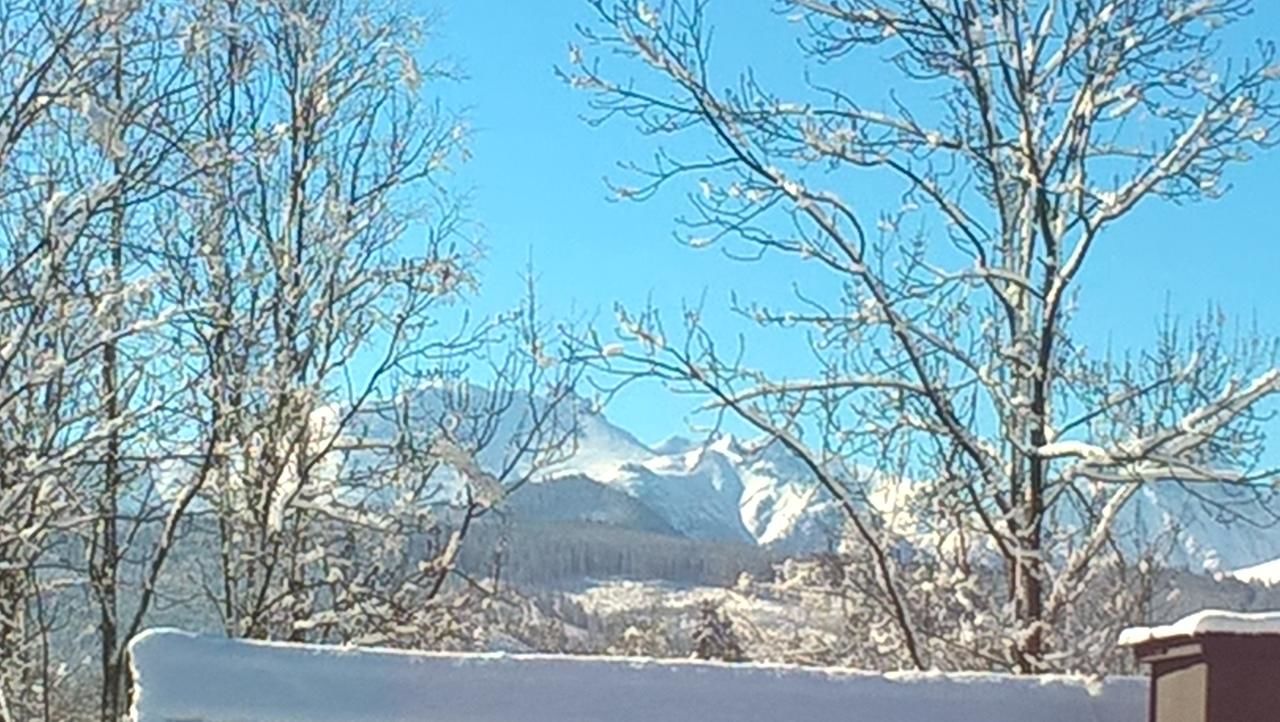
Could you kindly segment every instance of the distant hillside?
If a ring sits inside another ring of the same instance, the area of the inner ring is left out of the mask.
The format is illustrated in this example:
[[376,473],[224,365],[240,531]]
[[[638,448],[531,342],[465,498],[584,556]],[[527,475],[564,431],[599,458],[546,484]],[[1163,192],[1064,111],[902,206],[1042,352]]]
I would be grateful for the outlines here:
[[576,522],[604,525],[669,536],[682,536],[663,516],[644,503],[621,490],[579,475],[552,478],[540,483],[528,485],[509,497],[497,511],[500,516],[524,522],[561,523]]
[[462,567],[478,575],[490,576],[495,572],[510,582],[538,585],[587,579],[616,578],[725,586],[733,584],[743,572],[759,577],[768,577],[772,572],[772,565],[780,559],[765,548],[748,544],[699,540],[590,522],[516,522],[479,524],[470,543],[462,547]]
[[[543,473],[504,502],[497,511],[511,520],[542,523],[593,523],[616,529],[710,542],[768,547],[771,553],[803,554],[828,549],[844,520],[806,466],[778,443],[737,439],[729,435],[694,438],[673,435],[651,449],[584,401],[578,401],[552,420],[566,430],[577,427],[573,456]],[[1246,491],[1202,486],[1192,489],[1169,484],[1151,486],[1132,501],[1118,522],[1129,538],[1147,539],[1173,524],[1180,528],[1180,543],[1168,561],[1171,565],[1193,571],[1242,569],[1280,558],[1280,528],[1265,526],[1266,513],[1254,525],[1220,517],[1204,500],[1212,495],[1224,507],[1247,513],[1257,508],[1255,499],[1234,499]],[[532,410],[546,411],[537,399],[504,405],[493,442],[481,453],[479,461],[484,468],[497,469]],[[435,386],[419,390],[414,402],[430,413],[438,413],[462,399],[482,409],[488,400],[484,388]],[[905,490],[899,487],[869,499],[867,503],[895,505]],[[912,520],[902,512],[891,521],[900,533],[911,535]],[[376,436],[390,432],[375,419],[363,425],[360,433]]]

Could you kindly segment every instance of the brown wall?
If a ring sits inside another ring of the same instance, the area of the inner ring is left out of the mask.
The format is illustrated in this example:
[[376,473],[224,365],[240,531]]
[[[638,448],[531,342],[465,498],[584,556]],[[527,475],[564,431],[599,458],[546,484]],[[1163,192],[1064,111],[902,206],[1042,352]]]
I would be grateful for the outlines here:
[[1232,637],[1224,636],[1205,641],[1205,654],[1212,665],[1209,700],[1209,722],[1280,722],[1280,640],[1272,637]]
[[1139,659],[1151,663],[1152,679],[1149,696],[1149,722],[1280,722],[1280,636],[1207,635],[1202,637],[1156,641],[1137,649]]
[[1149,699],[1151,722],[1209,722],[1206,718],[1208,707],[1209,665],[1200,657],[1154,663]]

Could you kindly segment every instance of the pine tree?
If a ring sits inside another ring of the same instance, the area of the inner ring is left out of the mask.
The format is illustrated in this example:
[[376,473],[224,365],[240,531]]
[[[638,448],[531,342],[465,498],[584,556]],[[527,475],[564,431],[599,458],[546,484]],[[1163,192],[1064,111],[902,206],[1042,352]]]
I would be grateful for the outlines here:
[[732,622],[721,610],[719,604],[709,601],[704,601],[699,606],[699,620],[693,635],[694,657],[701,659],[712,659],[733,662],[741,662],[746,660]]

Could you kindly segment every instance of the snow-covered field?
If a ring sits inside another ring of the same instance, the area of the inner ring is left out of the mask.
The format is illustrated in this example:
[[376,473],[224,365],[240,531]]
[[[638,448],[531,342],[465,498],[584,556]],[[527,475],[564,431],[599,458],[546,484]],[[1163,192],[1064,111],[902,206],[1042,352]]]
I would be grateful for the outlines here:
[[[800,592],[785,590],[776,585],[754,584],[749,592],[739,589],[700,585],[679,585],[655,581],[615,580],[593,580],[566,592],[566,596],[592,615],[602,619],[639,613],[647,615],[655,620],[671,617],[694,621],[699,604],[710,603],[717,605],[732,621],[754,659],[769,661],[796,661],[779,658],[780,645],[770,644],[768,640],[813,638],[833,646],[838,644],[838,633],[844,620],[837,601],[813,593],[799,599]],[[802,656],[802,644],[791,651]]]
[[146,632],[130,646],[135,690],[132,713],[133,722],[525,722],[809,722],[838,719],[895,722],[1135,722],[1145,715],[1146,683],[1138,678],[1115,678],[1102,683],[1067,677],[1020,678],[990,674],[875,674],[847,670],[617,658],[532,655],[416,653],[238,641],[168,630]]

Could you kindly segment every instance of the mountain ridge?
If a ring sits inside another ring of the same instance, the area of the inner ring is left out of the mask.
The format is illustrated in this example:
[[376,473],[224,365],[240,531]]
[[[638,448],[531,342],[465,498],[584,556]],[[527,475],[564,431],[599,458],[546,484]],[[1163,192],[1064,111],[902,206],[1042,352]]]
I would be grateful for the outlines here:
[[[574,453],[531,480],[540,486],[570,477],[584,495],[610,498],[615,510],[601,513],[594,522],[622,527],[643,516],[642,531],[654,532],[657,519],[673,534],[695,540],[755,545],[789,553],[810,553],[830,549],[844,522],[838,508],[813,477],[809,468],[780,444],[764,439],[743,440],[730,434],[704,434],[699,442],[677,432],[651,447],[586,402],[577,400],[575,408],[562,422],[576,427]],[[1175,523],[1181,527],[1180,544],[1171,552],[1170,565],[1191,570],[1215,572],[1250,568],[1280,558],[1280,529],[1260,529],[1215,518],[1204,506],[1205,488],[1191,492],[1171,483],[1150,486],[1131,503],[1120,523],[1140,538]],[[873,491],[868,502],[880,506],[895,531],[908,535],[917,533],[901,502],[912,496],[909,489],[887,485],[883,491]],[[520,418],[502,418],[498,426],[510,439],[498,439],[481,454],[480,465],[494,469],[501,463],[500,452],[519,431]],[[556,489],[557,504],[584,510],[574,521],[591,521],[586,502],[565,489]],[[607,487],[639,503],[622,512],[619,498],[601,494],[584,481]],[[421,401],[427,408],[442,405],[428,395]],[[482,399],[484,391],[473,387],[465,392]],[[518,495],[508,501],[520,516]],[[532,519],[543,516],[526,508],[523,513]],[[519,403],[503,413],[516,415]],[[875,475],[871,468],[858,471]]]

